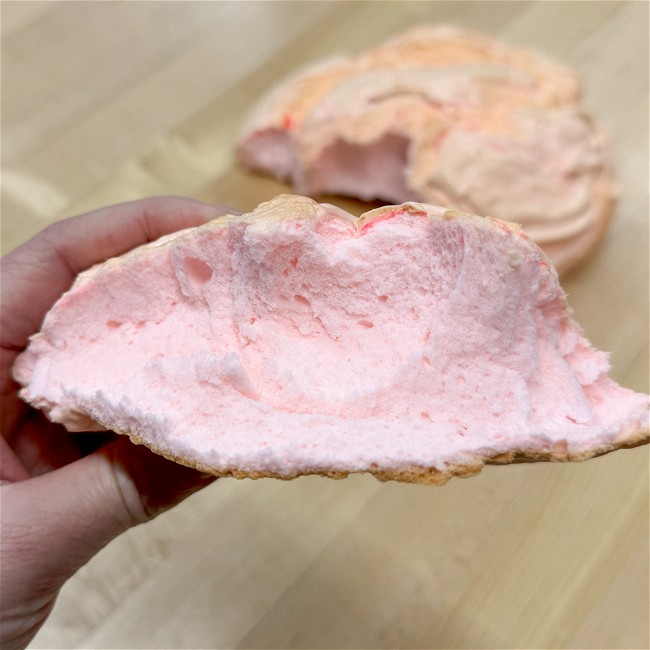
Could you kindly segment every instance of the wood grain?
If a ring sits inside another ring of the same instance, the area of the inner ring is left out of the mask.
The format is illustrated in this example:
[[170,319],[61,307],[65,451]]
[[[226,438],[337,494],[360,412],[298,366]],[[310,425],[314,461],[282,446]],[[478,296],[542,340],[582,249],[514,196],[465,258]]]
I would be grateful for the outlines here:
[[[471,481],[456,479],[443,488],[381,483],[360,475],[340,482],[308,477],[291,482],[221,480],[171,512],[113,542],[65,586],[51,619],[32,643],[33,648],[645,648],[649,647],[648,448],[637,448],[579,464],[490,467]],[[406,27],[427,22],[445,22],[481,29],[517,44],[533,47],[577,68],[584,78],[586,102],[609,132],[620,194],[615,220],[606,240],[590,259],[562,280],[577,318],[594,344],[610,351],[614,378],[631,388],[648,391],[648,3],[637,2],[4,2],[2,9],[2,251],[9,251],[52,221],[103,205],[154,194],[177,193],[248,209],[288,188],[275,180],[253,177],[235,166],[231,151],[241,122],[258,97],[295,67],[340,53],[355,53]],[[358,213],[363,204],[336,199]]]

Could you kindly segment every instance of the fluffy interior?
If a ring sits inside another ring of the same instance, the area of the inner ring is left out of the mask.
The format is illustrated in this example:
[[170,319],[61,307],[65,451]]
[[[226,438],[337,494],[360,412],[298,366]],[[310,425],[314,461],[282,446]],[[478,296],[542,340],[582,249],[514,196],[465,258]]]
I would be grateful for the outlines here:
[[511,450],[565,450],[577,454],[593,445],[614,444],[644,416],[648,398],[620,387],[607,377],[607,356],[593,349],[568,316],[563,293],[538,250],[529,241],[496,222],[468,217],[443,218],[443,210],[383,209],[380,217],[357,224],[322,206],[316,218],[295,218],[288,206],[284,218],[246,217],[204,227],[91,271],[59,301],[15,369],[25,397],[74,431],[102,426],[133,433],[155,447],[218,470],[235,469],[288,475],[311,471],[361,471],[370,468],[443,467]]
[[312,195],[323,193],[332,193],[356,197],[366,200],[383,200],[393,203],[400,203],[411,200],[419,200],[418,193],[407,186],[405,175],[408,161],[409,139],[397,134],[387,133],[375,141],[368,144],[360,144],[348,142],[344,139],[337,139],[324,148],[314,164],[304,169],[295,169],[297,187],[300,192]]

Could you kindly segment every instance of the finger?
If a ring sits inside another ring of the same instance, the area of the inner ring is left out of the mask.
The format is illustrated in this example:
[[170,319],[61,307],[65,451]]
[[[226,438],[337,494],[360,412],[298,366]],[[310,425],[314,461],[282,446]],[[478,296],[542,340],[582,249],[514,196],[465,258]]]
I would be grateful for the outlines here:
[[214,480],[194,470],[157,456],[144,447],[133,445],[127,438],[122,438],[99,451],[53,472],[28,480],[2,486],[3,582],[3,594],[9,594],[12,601],[20,602],[37,588],[55,591],[79,568],[113,538],[132,526],[150,519]]
[[[21,421],[14,434],[7,440],[18,458],[31,477],[52,471],[77,460],[83,455],[87,455],[76,440],[83,439],[83,447],[88,448],[94,444],[97,450],[109,440],[107,432],[87,433],[80,435],[73,435],[66,431],[62,425],[51,422],[39,411],[30,410]],[[0,469],[0,478],[7,478]]]
[[30,475],[28,470],[24,465],[6,440],[0,436],[0,481],[8,481],[12,482],[26,480]]
[[103,208],[83,215],[54,223],[25,244],[3,258],[1,263],[2,287],[1,341],[3,350],[8,353],[9,361],[24,347],[29,336],[38,330],[46,312],[60,295],[69,288],[78,273],[94,264],[123,253],[137,246],[156,239],[163,235],[185,228],[196,226],[233,211],[224,207],[208,205],[194,200],[175,197],[157,197]]

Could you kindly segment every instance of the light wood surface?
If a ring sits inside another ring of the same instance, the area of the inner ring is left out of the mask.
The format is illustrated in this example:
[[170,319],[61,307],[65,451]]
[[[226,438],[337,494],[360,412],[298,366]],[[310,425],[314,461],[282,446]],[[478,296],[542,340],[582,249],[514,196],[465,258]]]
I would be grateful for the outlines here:
[[[647,447],[619,452],[580,464],[543,464],[488,468],[471,480],[455,479],[442,488],[378,482],[364,475],[337,482],[319,477],[288,482],[222,480],[155,521],[121,536],[85,567],[65,586],[52,617],[31,645],[36,648],[648,648],[648,454]],[[605,242],[587,263],[562,280],[577,318],[596,347],[612,351],[613,377],[633,389],[648,391],[648,4],[644,2],[479,2],[2,2],[2,248],[5,253],[53,221],[98,206],[154,194],[177,193],[248,209],[288,188],[275,181],[253,177],[234,166],[231,148],[243,119],[261,93],[295,67],[340,52],[354,53],[409,25],[442,21],[477,28],[540,50],[579,69],[585,78],[587,104],[609,131],[621,194],[615,220]]]

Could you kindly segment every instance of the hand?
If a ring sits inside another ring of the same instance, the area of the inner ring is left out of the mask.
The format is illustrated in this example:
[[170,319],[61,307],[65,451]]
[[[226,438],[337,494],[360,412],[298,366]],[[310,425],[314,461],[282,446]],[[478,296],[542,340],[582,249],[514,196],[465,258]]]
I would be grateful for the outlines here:
[[227,212],[223,209],[187,199],[167,197],[150,199],[113,206],[55,223],[1,260],[2,302],[0,341],[0,398],[2,404],[0,450],[1,537],[2,569],[0,576],[0,644],[1,648],[24,648],[45,621],[64,582],[115,536],[136,524],[147,521],[214,479],[162,458],[120,436],[105,434],[71,434],[19,400],[11,372],[14,361],[28,343],[28,337],[39,330],[45,313],[82,270],[170,232],[202,224]]

